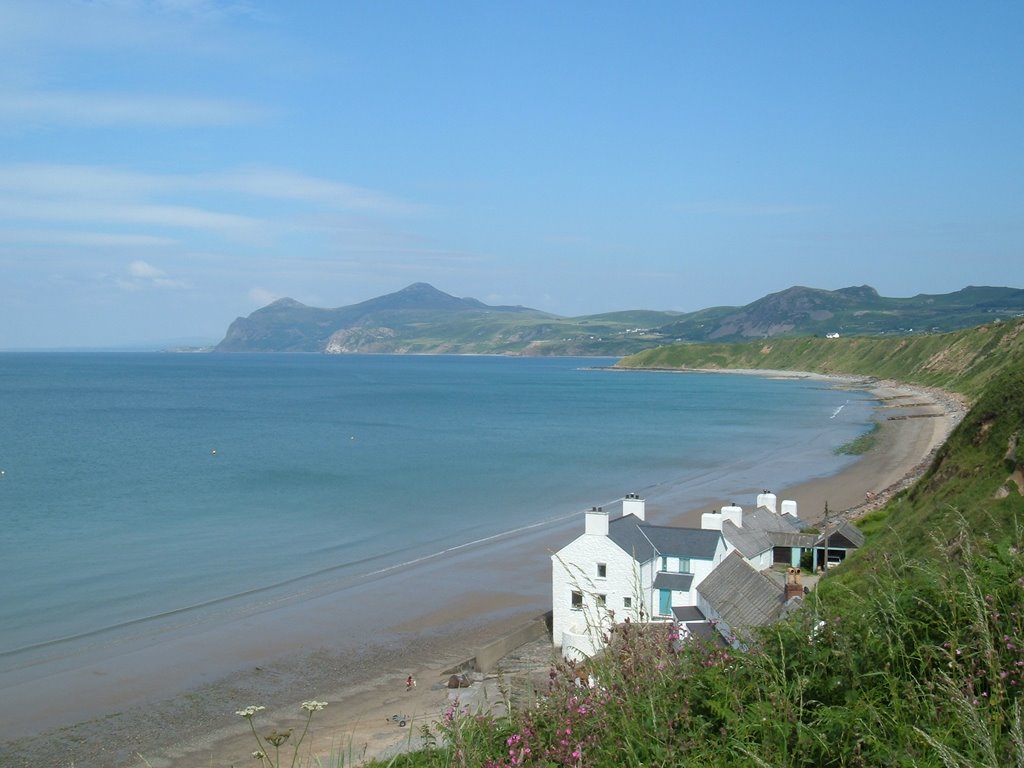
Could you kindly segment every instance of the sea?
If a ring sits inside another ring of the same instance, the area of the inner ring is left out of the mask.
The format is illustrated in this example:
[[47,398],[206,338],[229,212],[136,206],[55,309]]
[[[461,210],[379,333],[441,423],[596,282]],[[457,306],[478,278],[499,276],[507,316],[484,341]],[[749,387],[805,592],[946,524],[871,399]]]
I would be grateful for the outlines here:
[[[637,491],[656,506],[727,503],[732,495],[796,483],[839,471],[853,459],[834,451],[870,428],[873,402],[865,391],[841,389],[820,380],[721,374],[610,371],[614,359],[462,356],[362,356],[135,353],[0,353],[0,691],[71,667],[99,648],[142,647],[164,629],[240,618],[300,596],[332,590],[492,539],[582,517],[583,511]],[[476,578],[445,584],[447,593],[480,585]],[[571,537],[544,543],[554,549]]]

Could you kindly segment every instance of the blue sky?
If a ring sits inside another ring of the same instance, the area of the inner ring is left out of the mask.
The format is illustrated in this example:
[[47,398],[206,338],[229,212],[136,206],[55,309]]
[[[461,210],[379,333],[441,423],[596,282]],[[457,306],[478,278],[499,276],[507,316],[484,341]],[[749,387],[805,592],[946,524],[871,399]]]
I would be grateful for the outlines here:
[[0,0],[0,349],[218,341],[233,319],[285,296],[324,308],[352,304],[423,281],[455,295],[573,315],[637,308],[683,310],[744,303],[795,284],[832,289],[869,283],[887,297],[950,292],[970,284],[1024,286],[1024,8],[1020,2],[825,3],[381,2],[226,0]]

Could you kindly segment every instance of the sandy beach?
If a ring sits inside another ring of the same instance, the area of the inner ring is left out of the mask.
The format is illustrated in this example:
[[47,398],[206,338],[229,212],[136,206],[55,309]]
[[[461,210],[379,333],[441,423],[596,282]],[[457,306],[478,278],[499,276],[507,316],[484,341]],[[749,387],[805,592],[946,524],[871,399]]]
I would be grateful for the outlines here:
[[[160,768],[195,768],[249,764],[256,745],[245,721],[233,713],[251,704],[267,707],[255,720],[260,731],[293,728],[297,738],[305,722],[299,703],[312,699],[329,702],[315,717],[301,751],[330,765],[384,756],[419,744],[419,726],[436,720],[453,699],[446,683],[451,672],[473,657],[479,647],[535,618],[549,608],[550,552],[579,534],[577,517],[474,546],[449,557],[441,574],[450,577],[453,556],[458,559],[458,573],[500,573],[500,578],[481,581],[472,592],[460,585],[458,600],[424,611],[416,602],[417,588],[431,582],[431,564],[392,578],[395,603],[383,617],[381,638],[347,637],[342,615],[360,595],[349,593],[344,607],[331,594],[316,595],[295,611],[295,633],[301,639],[283,660],[264,667],[246,661],[256,648],[267,621],[281,622],[281,616],[248,617],[237,647],[236,671],[224,679],[198,682],[187,677],[188,654],[203,653],[204,637],[184,638],[175,655],[162,661],[168,683],[164,700],[156,701],[133,689],[130,674],[124,679],[116,714],[0,745],[0,765],[100,768],[132,765]],[[880,504],[919,475],[966,410],[963,402],[950,394],[895,383],[819,377],[838,386],[869,389],[878,400],[877,419],[881,425],[874,448],[839,474],[772,491],[798,501],[801,518],[816,523],[827,502],[832,515],[856,516]],[[648,519],[661,524],[693,524],[709,504],[720,505],[733,499],[689,500],[666,495],[648,499]],[[477,705],[497,698],[497,678],[474,676],[474,685],[457,693],[462,703]],[[759,489],[737,488],[734,500],[748,507]],[[53,680],[54,708],[59,708],[62,680]],[[783,372],[752,371],[752,375],[813,376]],[[391,718],[396,714],[410,718],[403,728]],[[80,674],[106,674],[101,664]],[[410,691],[405,684],[409,674],[418,682]],[[140,665],[155,661],[143,654]],[[30,716],[46,717],[45,708]],[[581,510],[592,501],[581,498]],[[544,665],[543,652],[535,664]]]

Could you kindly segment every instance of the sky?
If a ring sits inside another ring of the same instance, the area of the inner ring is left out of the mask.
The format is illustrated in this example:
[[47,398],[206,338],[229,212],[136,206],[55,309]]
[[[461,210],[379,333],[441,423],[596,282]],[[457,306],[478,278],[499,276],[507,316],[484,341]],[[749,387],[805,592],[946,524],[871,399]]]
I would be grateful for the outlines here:
[[574,316],[628,309],[691,310],[742,304],[795,285],[829,289],[868,284],[885,296],[948,293],[970,285],[1024,286],[1024,2],[531,2],[359,2],[343,0],[0,0],[0,350],[218,342],[232,321],[285,296],[319,308],[350,305],[424,281],[452,295]]

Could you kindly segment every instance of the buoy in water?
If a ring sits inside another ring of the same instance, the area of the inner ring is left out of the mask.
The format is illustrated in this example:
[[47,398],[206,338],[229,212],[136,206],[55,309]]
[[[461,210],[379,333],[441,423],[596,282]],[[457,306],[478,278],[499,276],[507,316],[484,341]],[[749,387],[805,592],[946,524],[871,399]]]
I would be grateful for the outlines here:
[[216,456],[217,454],[217,448],[216,450],[215,448],[211,450],[211,455]]

